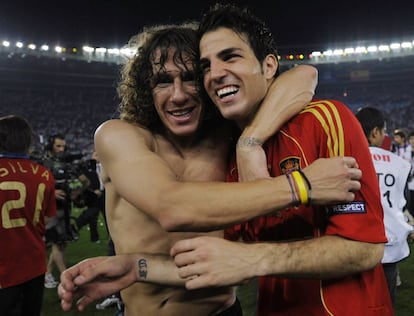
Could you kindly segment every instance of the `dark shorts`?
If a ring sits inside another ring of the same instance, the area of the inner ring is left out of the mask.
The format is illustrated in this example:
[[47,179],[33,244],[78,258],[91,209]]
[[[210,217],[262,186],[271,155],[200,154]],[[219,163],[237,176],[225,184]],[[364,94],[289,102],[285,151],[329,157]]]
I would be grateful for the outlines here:
[[64,244],[67,242],[66,234],[64,230],[63,231],[58,227],[55,226],[51,228],[46,230],[45,235],[46,241],[49,242],[54,243],[59,245]]
[[65,245],[69,242],[78,240],[79,236],[76,228],[74,224],[71,224],[70,214],[66,211],[62,209],[58,209],[56,218],[54,218],[53,226],[47,228],[45,234],[46,242],[55,244],[60,245]]
[[243,311],[242,310],[241,305],[237,297],[236,296],[236,300],[234,304],[230,307],[224,311],[216,315],[217,316],[241,316],[243,315]]
[[20,284],[6,288],[0,289],[0,315],[9,316],[20,316],[25,315],[36,316],[40,316],[43,302],[44,284],[44,276],[43,274],[32,279]]

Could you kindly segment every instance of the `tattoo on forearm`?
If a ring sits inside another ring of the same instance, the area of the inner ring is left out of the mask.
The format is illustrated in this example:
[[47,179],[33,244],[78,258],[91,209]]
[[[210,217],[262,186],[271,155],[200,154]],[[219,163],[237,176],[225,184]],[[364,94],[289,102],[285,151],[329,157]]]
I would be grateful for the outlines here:
[[262,146],[262,142],[257,139],[258,138],[250,137],[241,137],[238,139],[237,146],[238,147],[247,147]]
[[147,277],[147,260],[145,259],[139,259],[138,262],[138,269],[139,277],[142,279],[146,279]]

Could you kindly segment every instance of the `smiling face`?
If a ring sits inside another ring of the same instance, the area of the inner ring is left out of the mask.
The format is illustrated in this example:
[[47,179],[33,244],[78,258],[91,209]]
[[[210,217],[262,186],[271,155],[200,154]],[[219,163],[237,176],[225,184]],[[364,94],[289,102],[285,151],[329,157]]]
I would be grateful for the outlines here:
[[152,92],[155,108],[161,120],[165,127],[172,135],[182,137],[193,136],[198,129],[202,113],[202,106],[196,86],[195,77],[195,73],[190,58],[185,58],[188,62],[185,67],[180,67],[173,61],[174,50],[170,49],[167,60],[161,69],[159,59],[161,54],[159,50],[155,52],[155,60],[153,64],[153,69],[154,77],[152,81]]
[[246,125],[256,111],[260,103],[264,97],[277,69],[277,62],[272,55],[267,56],[262,64],[258,61],[246,38],[227,28],[220,27],[218,29],[204,33],[200,41],[200,66],[203,72],[205,89],[210,97],[219,109],[221,113],[225,118],[237,121],[240,126]]

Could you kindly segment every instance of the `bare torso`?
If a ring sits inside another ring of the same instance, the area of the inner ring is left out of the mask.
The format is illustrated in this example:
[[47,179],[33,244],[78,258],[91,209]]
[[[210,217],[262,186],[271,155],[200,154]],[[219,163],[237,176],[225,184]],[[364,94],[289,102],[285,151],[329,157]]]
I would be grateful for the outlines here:
[[[201,316],[213,315],[232,304],[234,297],[234,288],[217,288],[194,291],[189,291],[182,287],[177,287],[138,282],[122,291],[121,295],[126,307],[125,316],[171,316],[194,315]],[[117,193],[113,184],[103,173],[106,190],[106,213],[110,234],[114,242],[116,253],[123,254],[137,252],[143,253],[164,254],[168,255],[171,247],[177,240],[198,235],[195,233],[176,233],[166,232],[156,220],[136,208]],[[180,181],[225,181],[226,158],[229,146],[228,142],[221,140],[205,141],[188,149],[179,150],[163,137],[159,136],[154,137],[151,133],[144,131],[147,142],[153,144],[150,149],[164,160],[174,172]],[[217,236],[223,236],[222,230],[208,233],[201,233]],[[142,129],[137,128],[137,132],[142,132]]]

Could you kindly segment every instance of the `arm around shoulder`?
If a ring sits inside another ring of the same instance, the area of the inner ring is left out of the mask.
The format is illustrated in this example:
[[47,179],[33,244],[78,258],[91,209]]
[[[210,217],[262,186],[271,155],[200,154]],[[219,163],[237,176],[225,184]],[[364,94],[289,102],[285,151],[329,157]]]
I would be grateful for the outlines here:
[[278,131],[287,121],[306,107],[306,106],[313,98],[318,81],[318,72],[316,68],[310,65],[300,65],[284,72],[275,79],[270,86],[265,98],[251,123],[243,131],[241,138],[255,138],[263,144],[267,139]]
[[[292,204],[290,186],[285,176],[242,183],[206,182],[191,182],[179,181],[170,167],[159,155],[155,153],[153,136],[150,132],[138,126],[119,120],[113,120],[105,123],[98,129],[95,135],[95,146],[101,161],[106,179],[107,192],[111,190],[139,210],[158,221],[163,228],[168,231],[208,231],[215,230],[284,208]],[[312,184],[312,196],[317,204],[347,201],[354,197],[350,190],[359,188],[358,173],[354,174],[358,170],[344,158],[332,158],[318,164],[314,163],[304,170]]]

